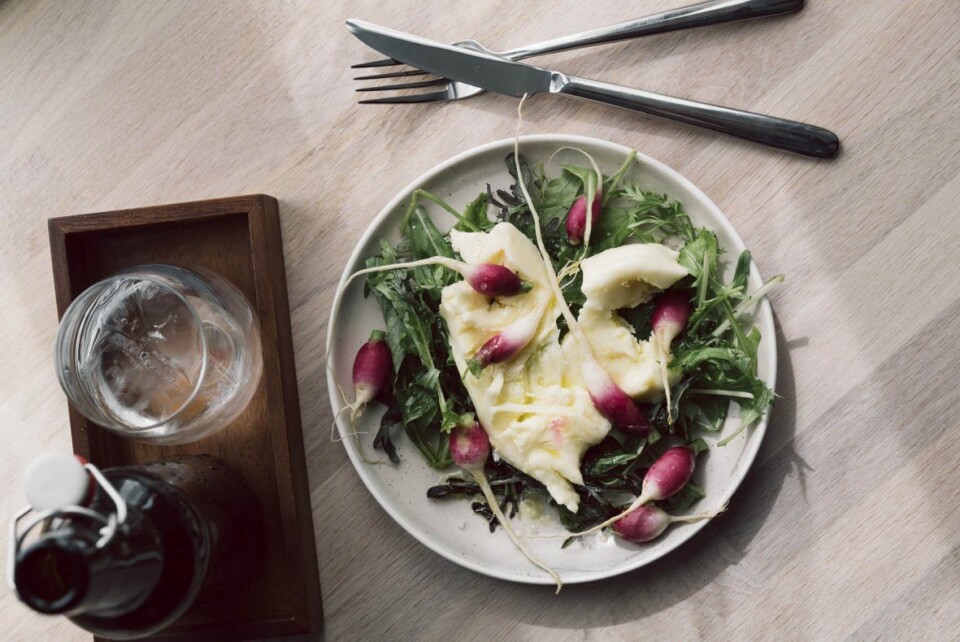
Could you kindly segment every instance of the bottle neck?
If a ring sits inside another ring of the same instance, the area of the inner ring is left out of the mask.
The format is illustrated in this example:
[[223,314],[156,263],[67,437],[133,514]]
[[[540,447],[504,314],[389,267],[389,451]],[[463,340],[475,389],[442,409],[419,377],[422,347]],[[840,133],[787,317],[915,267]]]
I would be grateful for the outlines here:
[[126,523],[119,528],[109,544],[100,548],[95,545],[100,533],[68,523],[46,533],[20,554],[15,567],[15,582],[19,596],[28,606],[42,613],[74,615],[89,613],[107,617],[118,616],[137,608],[147,599],[159,580],[163,565],[162,546],[150,525],[137,512],[128,516]]

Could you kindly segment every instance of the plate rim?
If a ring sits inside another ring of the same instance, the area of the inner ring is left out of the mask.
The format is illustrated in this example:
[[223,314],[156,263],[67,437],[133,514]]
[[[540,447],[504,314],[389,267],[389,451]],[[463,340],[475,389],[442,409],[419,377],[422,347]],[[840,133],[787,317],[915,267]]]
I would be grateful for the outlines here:
[[[375,490],[366,466],[343,431],[338,414],[343,405],[333,372],[331,348],[336,328],[336,322],[345,293],[344,284],[361,258],[360,254],[394,210],[409,199],[411,193],[454,166],[507,145],[512,150],[516,138],[509,137],[475,146],[452,156],[423,172],[396,194],[367,225],[346,262],[336,288],[329,315],[325,348],[325,364],[330,405],[348,458],[370,494],[395,522],[418,541],[447,560],[486,576],[517,583],[537,585],[553,585],[553,580],[547,576],[516,575],[487,567],[470,560],[468,556],[454,554],[438,545],[414,523],[402,516],[385,497]],[[626,155],[635,152],[638,162],[651,166],[680,184],[712,214],[725,233],[745,247],[744,241],[719,206],[688,178],[668,165],[641,152],[619,143],[587,136],[568,134],[534,134],[519,136],[520,147],[525,143],[591,146]],[[703,529],[713,517],[689,524],[674,544],[651,557],[639,557],[636,563],[627,562],[618,567],[591,573],[581,573],[563,583],[572,585],[602,580],[628,573],[651,563],[678,549]],[[766,433],[771,413],[769,407],[747,436],[748,441],[739,460],[738,474],[731,478],[727,488],[719,497],[717,507],[728,503],[752,468]],[[765,297],[755,312],[758,326],[768,324],[774,331],[763,336],[762,341],[771,341],[768,359],[770,378],[764,382],[775,392],[778,365],[777,342],[772,307]],[[755,261],[751,260],[751,274],[763,282]]]

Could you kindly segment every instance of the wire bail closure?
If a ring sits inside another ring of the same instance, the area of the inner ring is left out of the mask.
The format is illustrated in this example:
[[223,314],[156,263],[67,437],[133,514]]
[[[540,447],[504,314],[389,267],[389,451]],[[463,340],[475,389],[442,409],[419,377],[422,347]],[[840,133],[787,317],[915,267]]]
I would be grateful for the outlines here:
[[54,519],[62,519],[66,517],[83,517],[102,524],[99,530],[100,537],[94,545],[98,550],[108,546],[117,533],[118,527],[127,520],[127,504],[114,487],[103,475],[97,467],[87,462],[84,467],[93,479],[114,503],[117,511],[105,515],[84,506],[70,505],[38,512],[20,532],[19,523],[35,509],[29,505],[19,510],[11,521],[9,535],[7,581],[12,591],[18,594],[15,582],[15,565],[27,535],[39,524],[50,525]]

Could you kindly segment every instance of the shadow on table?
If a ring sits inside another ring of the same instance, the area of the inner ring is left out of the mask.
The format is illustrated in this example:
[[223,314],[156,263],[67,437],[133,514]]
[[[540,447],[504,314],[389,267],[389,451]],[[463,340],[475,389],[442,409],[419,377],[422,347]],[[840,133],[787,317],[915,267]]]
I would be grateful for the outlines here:
[[[559,597],[539,586],[517,586],[509,588],[522,598],[502,601],[508,612],[506,619],[524,621],[543,627],[561,629],[588,629],[641,620],[687,599],[711,583],[730,566],[736,565],[748,552],[750,543],[766,521],[789,474],[796,467],[801,487],[804,483],[805,464],[795,452],[792,443],[795,430],[795,384],[788,343],[775,319],[777,342],[780,347],[776,389],[780,397],[773,410],[768,430],[754,466],[733,497],[728,511],[675,551],[643,568],[609,580],[564,587]],[[802,339],[793,346],[803,346]],[[575,602],[579,608],[570,608]]]

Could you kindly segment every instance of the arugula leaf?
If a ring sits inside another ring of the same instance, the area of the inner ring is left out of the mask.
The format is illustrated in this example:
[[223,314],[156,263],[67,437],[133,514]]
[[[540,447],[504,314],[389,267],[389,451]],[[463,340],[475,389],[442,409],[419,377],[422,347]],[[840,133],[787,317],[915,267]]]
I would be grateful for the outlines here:
[[604,474],[612,469],[632,462],[638,457],[638,453],[622,452],[617,452],[606,455],[600,457],[589,466],[588,472],[591,476]]
[[739,256],[733,279],[731,280],[730,289],[742,292],[746,289],[747,281],[749,274],[751,262],[751,254],[749,250],[744,250]]
[[687,509],[707,495],[702,488],[692,483],[687,483],[680,491],[671,497],[659,503],[663,509],[670,513],[676,513]]
[[747,355],[738,349],[729,347],[697,346],[693,347],[682,343],[679,349],[674,350],[672,363],[677,365],[686,373],[697,373],[702,365],[708,363],[719,369],[740,374],[747,374],[752,372],[752,364]]
[[548,225],[551,221],[558,220],[565,224],[566,217],[574,201],[583,193],[582,182],[579,176],[569,172],[566,172],[555,178],[545,180],[543,190],[539,191],[539,197],[534,199],[535,206],[541,218],[541,225]]
[[616,508],[611,504],[603,501],[594,495],[577,489],[580,499],[578,510],[575,514],[563,505],[558,505],[558,510],[561,523],[564,528],[571,532],[578,532],[596,525],[617,514]]
[[487,192],[481,192],[476,199],[468,204],[463,211],[462,220],[457,223],[453,228],[462,231],[473,231],[468,226],[468,224],[473,226],[485,232],[490,230],[495,224],[488,216],[488,211],[489,201]]
[[605,179],[603,185],[603,204],[605,205],[615,193],[621,181],[626,173],[633,164],[636,158],[636,151],[631,151],[618,170],[615,174]]
[[741,407],[741,422],[739,427],[732,433],[720,441],[717,445],[722,447],[729,443],[745,430],[753,426],[774,402],[774,394],[760,379],[754,379],[752,398],[746,399],[734,398],[734,401]]
[[474,416],[472,412],[458,412],[455,407],[457,404],[453,398],[447,398],[441,408],[441,422],[440,429],[442,433],[447,434],[456,426],[466,424],[472,424],[474,420]]
[[625,308],[617,311],[619,315],[631,328],[632,333],[638,340],[648,340],[652,333],[652,316],[655,306],[655,301],[650,301],[632,308]]
[[596,231],[596,240],[591,242],[593,253],[620,246],[627,242],[660,242],[672,236],[686,241],[693,237],[694,230],[689,218],[678,201],[671,200],[665,195],[643,190],[636,185],[627,185],[623,190],[605,195],[605,203]]
[[714,433],[721,431],[724,426],[730,405],[730,398],[717,396],[701,396],[691,395],[695,398],[688,401],[684,408],[685,418],[689,426]]
[[602,208],[600,217],[592,233],[591,246],[592,253],[598,253],[604,250],[623,245],[634,234],[630,226],[635,221],[633,209],[627,207],[613,204],[609,204]]
[[[586,303],[586,297],[582,291],[582,287],[583,279],[582,272],[578,271],[575,276],[564,281],[561,285],[561,290],[564,297],[570,307],[572,314],[577,317],[580,307]],[[561,321],[565,322],[561,316]]]
[[597,189],[597,176],[593,168],[581,167],[570,165],[561,165],[563,172],[572,175],[578,179],[580,183],[580,187],[578,191],[578,195],[587,195],[591,193],[591,189],[595,193]]
[[701,228],[693,239],[689,241],[681,248],[678,260],[694,278],[694,285],[696,289],[693,315],[704,314],[708,304],[708,293],[715,289],[719,270],[718,264],[719,250],[716,234],[705,229]]
[[[447,277],[430,272],[418,274],[417,269],[412,271],[400,270],[370,274],[367,278],[367,287],[381,308],[386,326],[386,342],[390,348],[395,372],[393,389],[396,406],[402,417],[406,434],[433,467],[442,468],[450,464],[449,445],[443,430],[449,413],[448,402],[441,385],[442,372],[435,364],[446,364],[449,358],[445,336],[439,326],[431,325],[437,316],[435,310],[425,299],[437,295]],[[412,252],[444,251],[448,246],[429,218],[415,210],[404,233],[404,239]],[[397,262],[397,249],[382,243],[380,255],[367,261],[368,266]],[[467,398],[461,384],[455,392]]]
[[414,260],[439,256],[454,258],[454,252],[437,228],[423,206],[417,205],[414,209],[412,216],[409,220],[404,233],[410,241]]

